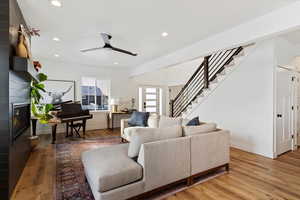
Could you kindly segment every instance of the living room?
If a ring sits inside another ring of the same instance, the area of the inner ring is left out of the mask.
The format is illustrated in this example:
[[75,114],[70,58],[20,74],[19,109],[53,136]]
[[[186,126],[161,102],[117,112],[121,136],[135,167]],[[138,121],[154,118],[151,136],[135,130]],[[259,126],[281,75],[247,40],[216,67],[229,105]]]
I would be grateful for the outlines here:
[[0,4],[0,56],[1,78],[0,107],[3,112],[0,121],[0,199],[23,200],[41,199],[49,200],[94,199],[99,200],[149,199],[300,199],[299,185],[300,161],[300,120],[299,103],[300,41],[299,2],[295,0],[265,0],[246,2],[231,0],[227,2],[211,1],[194,1],[187,4],[180,1],[135,1],[131,2],[113,1],[108,2],[92,0],[88,2],[65,0],[2,0]]

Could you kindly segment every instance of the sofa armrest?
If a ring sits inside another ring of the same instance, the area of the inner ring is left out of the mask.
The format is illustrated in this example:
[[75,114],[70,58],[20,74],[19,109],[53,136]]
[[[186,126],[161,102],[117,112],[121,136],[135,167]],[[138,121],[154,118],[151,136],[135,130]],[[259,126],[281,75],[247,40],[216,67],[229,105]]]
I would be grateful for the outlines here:
[[191,175],[194,175],[216,167],[222,166],[223,165],[229,163],[230,158],[229,154],[230,148],[230,132],[226,130],[220,130],[204,134],[201,134],[190,136],[191,140]]
[[143,166],[143,178],[145,182],[145,188],[147,192],[154,189],[174,182],[180,180],[184,179],[190,176],[190,138],[186,137],[181,137],[179,138],[164,140],[142,144],[138,158],[138,163]]
[[120,121],[121,125],[120,124],[121,133],[121,137],[122,137],[124,133],[124,129],[128,127],[129,127],[129,123],[128,125],[129,119],[121,119],[121,123]]

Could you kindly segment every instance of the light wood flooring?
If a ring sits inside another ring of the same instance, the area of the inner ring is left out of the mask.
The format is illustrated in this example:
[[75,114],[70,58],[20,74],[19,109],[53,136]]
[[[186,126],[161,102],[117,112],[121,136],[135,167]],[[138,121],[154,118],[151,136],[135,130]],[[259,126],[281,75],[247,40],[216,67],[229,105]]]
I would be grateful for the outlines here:
[[[231,151],[230,172],[189,188],[166,198],[166,200],[220,200],[224,199],[233,200],[271,199],[300,200],[300,150],[287,153],[274,160],[232,148]],[[55,172],[54,146],[50,144],[50,134],[42,137],[39,147],[31,155],[15,190],[12,196],[11,200],[54,200],[53,195]],[[99,131],[91,131],[87,133],[88,137],[112,135],[119,135],[119,131],[114,131],[103,130]]]

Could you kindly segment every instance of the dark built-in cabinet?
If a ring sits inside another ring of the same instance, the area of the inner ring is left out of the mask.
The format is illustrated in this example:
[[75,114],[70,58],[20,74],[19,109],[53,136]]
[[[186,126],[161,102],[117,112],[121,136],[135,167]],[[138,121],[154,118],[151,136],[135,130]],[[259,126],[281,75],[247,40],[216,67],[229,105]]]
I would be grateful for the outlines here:
[[[20,24],[26,25],[26,24],[16,0],[1,0],[0,3],[0,200],[8,200],[25,166],[27,160],[30,154],[30,142],[28,138],[30,135],[30,99],[29,95],[30,91],[30,82],[32,77],[21,71],[14,71],[13,67],[15,62],[18,62],[18,67],[22,67],[22,62],[26,64],[26,59],[16,59],[15,54],[15,49],[18,39],[18,30]],[[24,65],[24,68],[29,67]]]

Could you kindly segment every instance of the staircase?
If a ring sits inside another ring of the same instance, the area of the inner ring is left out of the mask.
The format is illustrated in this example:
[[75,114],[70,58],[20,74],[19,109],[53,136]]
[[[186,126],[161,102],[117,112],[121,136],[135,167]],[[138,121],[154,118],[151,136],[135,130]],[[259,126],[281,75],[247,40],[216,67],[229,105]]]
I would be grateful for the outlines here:
[[176,97],[175,99],[170,101],[170,115],[173,117],[183,116],[184,117],[187,115],[205,99],[225,78],[226,76],[234,70],[245,56],[245,49],[250,45],[248,45],[217,52],[211,55],[205,57],[204,60],[197,69],[182,89]]

